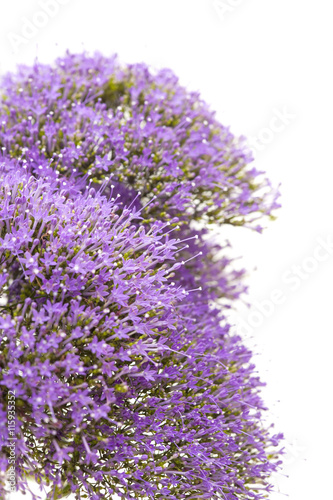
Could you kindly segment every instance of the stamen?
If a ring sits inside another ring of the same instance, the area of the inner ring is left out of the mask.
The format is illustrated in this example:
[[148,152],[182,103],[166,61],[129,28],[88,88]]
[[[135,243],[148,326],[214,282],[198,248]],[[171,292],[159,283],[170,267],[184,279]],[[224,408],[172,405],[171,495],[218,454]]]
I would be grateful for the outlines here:
[[183,265],[201,255],[202,255],[203,252],[201,250],[199,253],[191,257],[185,261],[182,261],[182,263]]

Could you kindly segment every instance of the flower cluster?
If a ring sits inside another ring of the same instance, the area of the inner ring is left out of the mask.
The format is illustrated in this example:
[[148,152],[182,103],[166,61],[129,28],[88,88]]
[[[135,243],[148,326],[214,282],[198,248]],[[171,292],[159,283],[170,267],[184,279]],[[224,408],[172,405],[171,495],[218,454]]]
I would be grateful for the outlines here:
[[[38,175],[47,174],[48,167],[63,175],[87,174],[96,181],[112,176],[114,180],[141,194],[143,200],[155,197],[146,213],[163,217],[178,216],[182,219],[201,220],[206,223],[253,224],[259,216],[268,215],[277,207],[277,195],[271,188],[268,179],[258,180],[261,173],[247,166],[252,160],[251,152],[244,147],[242,138],[238,139],[227,128],[222,126],[197,93],[185,91],[171,70],[162,70],[154,74],[143,63],[122,67],[115,57],[110,59],[97,55],[90,57],[79,55],[69,55],[51,68],[38,64],[31,68],[22,67],[17,75],[9,75],[4,79],[3,90],[5,95],[0,116],[2,129],[0,143],[11,155],[22,158],[28,153],[28,161],[35,160]],[[48,159],[47,165],[39,166],[41,159]]]
[[[269,476],[278,467],[280,435],[273,435],[262,422],[263,403],[260,398],[261,382],[255,374],[250,352],[243,346],[241,338],[232,334],[223,311],[243,292],[242,271],[235,271],[225,253],[225,247],[210,240],[206,223],[245,225],[261,230],[256,221],[277,207],[277,195],[253,168],[247,167],[252,158],[240,141],[221,125],[197,94],[187,92],[168,69],[155,74],[143,64],[122,67],[115,57],[68,55],[51,67],[39,64],[5,77],[0,112],[0,312],[0,373],[1,496],[5,495],[5,474],[8,467],[8,433],[6,407],[9,391],[15,391],[17,417],[15,421],[17,487],[27,492],[29,476],[48,489],[47,498],[61,498],[72,492],[78,498],[167,499],[263,499],[270,489]],[[194,232],[193,220],[202,226]]]

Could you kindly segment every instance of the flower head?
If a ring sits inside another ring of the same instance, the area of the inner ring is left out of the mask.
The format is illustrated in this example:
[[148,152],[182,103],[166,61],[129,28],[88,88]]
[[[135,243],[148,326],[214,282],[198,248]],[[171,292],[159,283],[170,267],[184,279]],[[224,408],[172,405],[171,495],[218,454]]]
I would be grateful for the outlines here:
[[[248,166],[251,156],[231,132],[220,124],[197,93],[188,93],[169,69],[153,74],[145,64],[121,66],[115,57],[68,55],[52,67],[39,64],[4,77],[4,97],[0,107],[2,158],[0,166],[0,361],[1,416],[5,414],[9,391],[15,391],[18,412],[15,427],[18,453],[17,468],[21,491],[27,490],[27,474],[54,486],[51,495],[85,494],[94,499],[113,497],[171,499],[196,498],[264,498],[269,486],[269,475],[279,466],[277,448],[281,435],[274,436],[261,422],[260,381],[254,373],[250,352],[243,346],[241,338],[232,334],[224,312],[243,291],[242,272],[234,269],[223,245],[210,239],[204,222],[252,225],[260,215],[269,215],[278,204],[267,180],[257,181],[259,173]],[[4,418],[0,419],[2,442],[0,465],[2,473],[7,469],[8,433]],[[200,229],[194,232],[193,221],[200,221]]]

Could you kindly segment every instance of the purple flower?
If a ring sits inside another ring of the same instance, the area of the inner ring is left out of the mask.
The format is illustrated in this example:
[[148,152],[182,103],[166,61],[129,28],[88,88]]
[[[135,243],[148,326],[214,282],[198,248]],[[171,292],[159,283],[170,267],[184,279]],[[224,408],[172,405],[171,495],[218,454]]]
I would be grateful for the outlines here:
[[[207,223],[242,225],[262,229],[256,222],[277,208],[277,194],[250,164],[253,159],[245,144],[219,123],[198,94],[184,90],[170,69],[153,74],[145,64],[121,66],[115,57],[68,55],[51,67],[37,63],[33,68],[21,67],[16,75],[7,75],[3,82],[4,99],[0,104],[2,154],[0,164],[0,340],[1,437],[0,470],[5,473],[9,452],[5,422],[9,390],[16,393],[17,473],[23,493],[28,487],[24,478],[28,473],[53,486],[59,497],[73,492],[78,499],[82,492],[95,500],[118,495],[122,498],[226,498],[265,498],[270,474],[278,468],[280,434],[275,435],[262,424],[261,382],[255,374],[250,354],[239,337],[232,334],[225,312],[244,291],[243,274],[226,255],[229,244],[214,241],[206,227]],[[0,484],[0,493],[5,495],[5,486]]]

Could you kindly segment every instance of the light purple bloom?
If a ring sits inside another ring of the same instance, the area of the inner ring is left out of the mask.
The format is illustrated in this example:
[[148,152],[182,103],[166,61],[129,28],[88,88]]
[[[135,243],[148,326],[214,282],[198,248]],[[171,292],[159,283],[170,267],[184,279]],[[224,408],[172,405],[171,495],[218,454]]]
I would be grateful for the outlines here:
[[[9,390],[16,390],[17,410],[17,472],[20,490],[27,490],[26,472],[57,486],[59,498],[72,491],[78,500],[84,491],[93,499],[111,498],[116,492],[122,499],[143,498],[262,499],[269,489],[269,476],[278,467],[280,434],[274,435],[260,422],[264,407],[259,395],[262,384],[254,372],[250,354],[239,337],[231,334],[224,312],[244,291],[242,272],[235,269],[224,246],[210,238],[206,223],[245,225],[261,231],[257,219],[270,215],[277,206],[277,194],[250,164],[252,158],[241,140],[220,124],[197,93],[187,92],[169,69],[153,74],[145,64],[121,66],[115,57],[68,55],[52,67],[36,64],[33,68],[21,67],[16,75],[6,75],[3,85],[4,98],[0,106],[0,144],[3,148],[0,166],[0,331],[1,448],[0,465],[2,473],[7,469],[8,441],[5,412]],[[199,222],[201,229],[194,231],[193,222]]]

